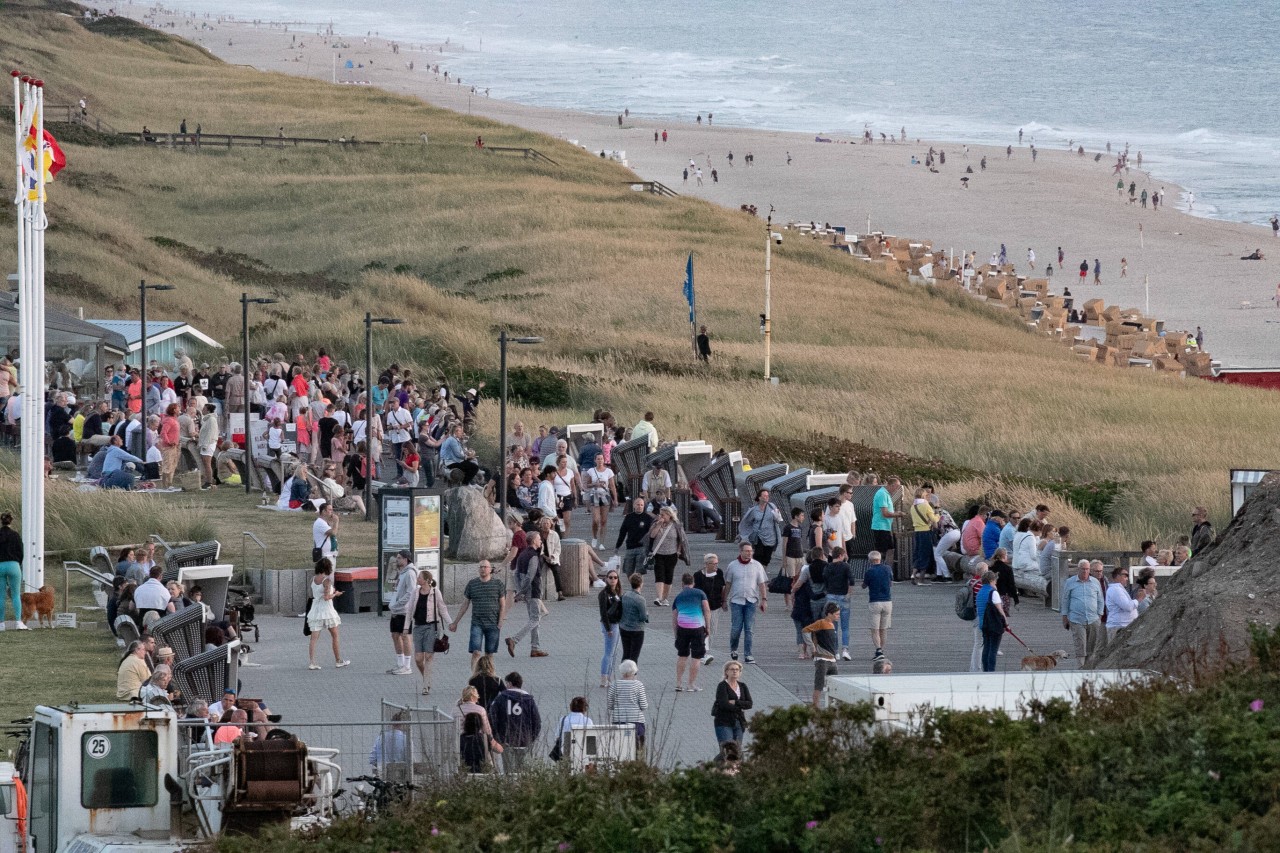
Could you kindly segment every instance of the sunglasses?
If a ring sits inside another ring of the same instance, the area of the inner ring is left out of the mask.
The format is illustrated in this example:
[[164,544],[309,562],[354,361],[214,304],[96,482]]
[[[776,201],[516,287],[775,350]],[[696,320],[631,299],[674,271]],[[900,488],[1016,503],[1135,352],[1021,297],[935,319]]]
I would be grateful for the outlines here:
[[606,577],[609,579],[618,579],[619,576],[615,574],[611,574]]

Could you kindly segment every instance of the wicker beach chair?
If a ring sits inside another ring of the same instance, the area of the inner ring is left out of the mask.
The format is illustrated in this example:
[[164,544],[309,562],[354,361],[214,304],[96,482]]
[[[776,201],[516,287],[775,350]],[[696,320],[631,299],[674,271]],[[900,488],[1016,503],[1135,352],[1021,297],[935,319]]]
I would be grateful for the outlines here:
[[226,687],[237,688],[240,640],[233,640],[225,645],[193,656],[179,662],[174,666],[173,679],[187,701],[201,699],[211,703],[220,700]]
[[188,567],[214,565],[218,563],[221,546],[218,540],[210,540],[189,545],[170,548],[165,554],[165,570],[162,577],[162,582],[166,584],[179,579],[179,569]]
[[156,639],[157,647],[169,646],[174,652],[177,663],[202,653],[204,643],[203,636],[203,608],[197,604],[164,616],[152,626],[151,633]]
[[137,625],[131,617],[125,614],[120,614],[115,620],[114,625],[116,636],[125,643],[126,647],[133,642],[141,639],[141,634]]

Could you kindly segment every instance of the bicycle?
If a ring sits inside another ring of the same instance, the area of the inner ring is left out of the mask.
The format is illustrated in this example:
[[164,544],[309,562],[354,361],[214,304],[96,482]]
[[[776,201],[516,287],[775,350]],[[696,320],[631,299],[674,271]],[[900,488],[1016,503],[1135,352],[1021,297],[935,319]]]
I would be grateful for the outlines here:
[[14,765],[19,778],[25,781],[27,760],[29,751],[30,728],[33,716],[10,721],[12,725],[25,727],[19,730],[7,732],[8,736],[18,740],[18,744],[14,753]]
[[372,822],[381,814],[390,810],[393,805],[407,802],[411,791],[417,790],[417,786],[409,783],[388,781],[376,776],[363,775],[354,777],[346,777],[347,782],[359,783],[352,791],[361,798],[356,808],[363,810],[365,821]]

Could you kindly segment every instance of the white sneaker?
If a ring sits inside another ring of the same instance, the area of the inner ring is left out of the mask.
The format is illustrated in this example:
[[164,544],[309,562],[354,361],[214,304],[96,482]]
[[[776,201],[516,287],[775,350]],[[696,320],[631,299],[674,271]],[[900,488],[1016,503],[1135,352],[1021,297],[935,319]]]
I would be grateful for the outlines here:
[[841,650],[840,658],[847,661],[851,660],[851,656],[847,648]]
[[21,621],[16,621],[15,626],[16,630],[32,630],[25,623]]
[[607,549],[606,545],[602,542],[601,543],[597,545],[597,550],[602,551],[606,551]]
[[392,675],[408,675],[412,674],[413,670],[408,666],[389,671]]
[[591,541],[591,547],[594,549],[598,548],[598,540],[594,538]]

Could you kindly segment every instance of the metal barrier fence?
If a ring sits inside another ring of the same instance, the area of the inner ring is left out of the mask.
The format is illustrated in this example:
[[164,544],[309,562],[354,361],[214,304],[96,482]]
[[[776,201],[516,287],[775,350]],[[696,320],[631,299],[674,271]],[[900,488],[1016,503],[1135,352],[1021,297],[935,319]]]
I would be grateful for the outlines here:
[[[421,789],[431,780],[456,774],[459,767],[456,729],[453,717],[438,707],[408,708],[384,703],[385,720],[368,722],[293,722],[286,719],[277,724],[247,725],[246,729],[263,738],[271,729],[280,729],[294,736],[310,749],[336,750],[332,759],[342,770],[344,796],[338,798],[337,808],[340,813],[356,810],[360,797],[348,778],[372,774],[389,781],[407,783]],[[181,766],[185,767],[193,740],[197,742],[217,728],[196,720],[179,721],[179,746]],[[404,719],[393,719],[397,713],[405,713]]]

